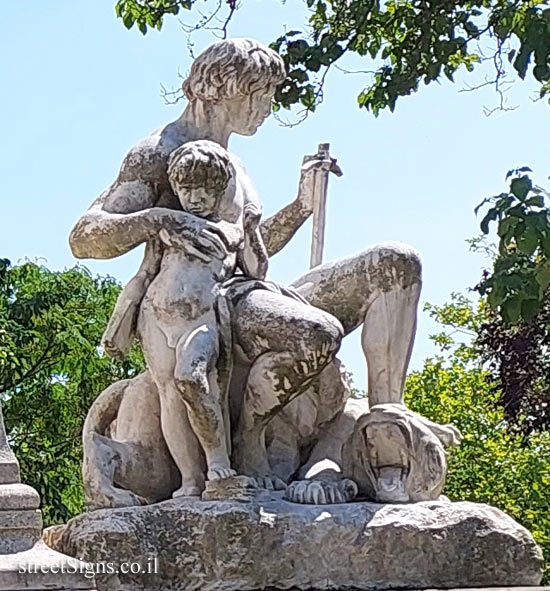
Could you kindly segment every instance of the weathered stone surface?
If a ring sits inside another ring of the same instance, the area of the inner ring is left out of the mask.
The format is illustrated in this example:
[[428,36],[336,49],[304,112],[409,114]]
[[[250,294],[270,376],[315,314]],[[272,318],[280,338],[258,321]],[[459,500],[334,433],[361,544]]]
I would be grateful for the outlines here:
[[6,554],[20,552],[31,548],[40,539],[42,527],[42,518],[40,510],[15,510],[11,511],[0,511],[0,554]]
[[21,510],[38,509],[40,504],[40,497],[37,491],[31,487],[27,485],[19,483],[13,483],[15,484],[3,485],[0,486],[0,511]]
[[41,512],[38,508],[40,501],[38,493],[32,488],[26,485],[17,483],[13,484],[0,485],[0,554],[19,552],[29,549],[40,539],[42,524]]
[[447,465],[445,448],[459,443],[462,437],[458,430],[451,425],[439,425],[407,409],[404,404],[388,404],[369,406],[369,399],[348,399],[343,410],[324,428],[310,454],[309,460],[298,473],[297,478],[286,489],[285,498],[290,501],[308,504],[327,504],[357,500],[366,500],[381,503],[403,503],[432,500],[440,498],[447,470]]
[[93,566],[85,564],[73,558],[59,554],[42,543],[38,543],[31,550],[0,556],[0,590],[5,591],[34,590],[45,589],[66,591],[77,590],[85,590],[90,591],[95,588]]
[[[324,390],[322,372],[331,366],[343,336],[363,325],[362,344],[368,367],[370,404],[403,404],[403,386],[415,331],[421,280],[419,253],[400,243],[385,243],[333,263],[321,264],[327,179],[330,173],[342,173],[323,143],[316,154],[303,160],[296,200],[261,223],[262,204],[239,159],[226,151],[231,134],[253,135],[270,113],[274,94],[286,75],[284,62],[275,51],[251,39],[225,39],[204,50],[194,61],[182,88],[189,102],[181,116],[133,147],[123,162],[117,180],[103,192],[76,224],[69,239],[75,257],[112,258],[146,242],[143,264],[121,294],[103,339],[106,353],[123,357],[136,335],[141,341],[149,371],[113,385],[101,393],[91,408],[83,432],[83,479],[89,509],[149,504],[177,496],[200,496],[207,481],[239,474],[267,482],[267,487],[281,487],[310,464],[307,452],[319,443],[323,425],[343,410],[345,385],[328,404],[312,401],[311,392]],[[269,257],[282,249],[312,212],[314,241],[311,263],[316,267],[294,282],[292,290],[265,280]],[[319,496],[306,486],[300,502],[313,502]],[[394,478],[385,471],[382,478],[392,486]]]
[[0,447],[0,484],[10,484],[19,482],[20,478],[19,464],[9,450],[1,449]]
[[[303,163],[297,199],[260,226],[262,206],[241,163],[227,151],[230,134],[253,135],[269,113],[276,88],[286,75],[281,56],[252,39],[225,39],[198,55],[182,88],[189,101],[181,117],[136,145],[124,160],[119,175],[75,225],[69,241],[76,257],[111,258],[146,242],[146,253],[140,270],[123,291],[103,339],[107,353],[123,356],[137,335],[145,354],[148,372],[107,387],[90,409],[83,432],[85,494],[90,508],[118,507],[79,517],[46,536],[63,551],[93,561],[149,564],[151,556],[159,556],[159,569],[154,575],[123,571],[99,584],[108,591],[193,589],[218,590],[355,588],[366,589],[535,584],[540,580],[541,555],[528,532],[491,507],[438,502],[446,472],[445,448],[461,440],[453,426],[437,425],[409,412],[404,405],[403,388],[414,338],[421,285],[421,265],[417,252],[401,243],[387,243],[324,266],[321,262],[324,199],[327,177],[334,164],[325,148]],[[283,247],[314,209],[314,268],[288,288],[266,281],[268,257]],[[361,342],[368,368],[369,408],[348,410],[345,376],[334,359],[343,336],[362,326]],[[288,487],[287,498],[312,507],[287,503],[275,492],[257,493],[247,480],[268,490]],[[420,501],[419,505],[344,504],[356,498],[396,502]]]
[[236,476],[229,478],[212,480],[206,482],[205,489],[201,496],[202,500],[207,501],[214,501],[219,500],[224,501],[229,500],[245,502],[252,501],[258,492],[258,487],[253,479],[245,476]]
[[527,530],[497,509],[481,504],[432,501],[403,505],[387,505],[364,503],[318,506],[292,504],[281,500],[280,493],[271,493],[269,499],[248,503],[176,499],[150,506],[102,510],[79,516],[68,523],[57,550],[92,561],[137,561],[145,564],[152,555],[158,555],[158,572],[154,575],[119,575],[117,580],[98,577],[99,590],[215,590],[297,589],[301,590],[350,588],[386,590],[394,588],[420,589],[487,586],[538,585],[542,571],[542,554]]
[[19,464],[8,443],[1,410],[0,411],[0,485],[7,485],[21,482],[20,481],[20,477]]

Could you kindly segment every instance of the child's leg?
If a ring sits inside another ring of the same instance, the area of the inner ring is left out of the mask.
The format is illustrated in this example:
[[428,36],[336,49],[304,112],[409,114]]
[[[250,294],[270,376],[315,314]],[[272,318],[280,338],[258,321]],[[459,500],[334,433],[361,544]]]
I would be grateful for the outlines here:
[[175,386],[172,379],[170,385],[164,384],[159,390],[161,405],[161,428],[169,450],[181,474],[181,485],[173,494],[173,498],[181,496],[196,496],[201,494],[204,489],[204,458],[200,444],[190,423],[187,408],[181,397],[180,393]]
[[219,347],[219,334],[214,330],[205,324],[195,330],[187,337],[180,340],[176,348],[175,382],[188,408],[189,419],[197,437],[203,446],[208,468],[207,479],[212,480],[226,478],[235,475],[230,465],[223,414],[221,406],[219,385],[217,379],[216,363]]
[[182,496],[193,496],[200,495],[204,488],[204,458],[200,444],[189,421],[187,407],[183,400],[181,395],[174,382],[175,350],[167,346],[166,337],[162,331],[151,322],[145,329],[141,328],[141,339],[149,369],[158,390],[160,405],[160,419],[162,432],[171,455],[181,474],[181,486],[173,493],[173,497]]

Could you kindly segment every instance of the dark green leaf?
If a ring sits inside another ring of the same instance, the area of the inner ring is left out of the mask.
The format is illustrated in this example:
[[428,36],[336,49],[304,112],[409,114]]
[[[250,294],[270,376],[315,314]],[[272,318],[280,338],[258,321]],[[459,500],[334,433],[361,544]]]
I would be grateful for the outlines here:
[[531,47],[525,44],[523,44],[513,64],[519,76],[524,80],[531,57],[532,51],[533,51]]
[[526,200],[526,205],[533,207],[540,207],[540,208],[544,207],[544,197],[541,195],[535,195]]
[[522,176],[511,181],[510,188],[511,192],[520,200],[523,201],[529,192],[532,187],[532,182],[528,176]]
[[535,66],[533,70],[533,74],[536,79],[541,82],[547,82],[550,78],[550,67],[544,63],[539,65]]
[[540,309],[540,302],[536,299],[531,298],[523,301],[521,305],[521,318],[526,322],[531,322],[536,316]]
[[512,324],[516,324],[519,320],[521,315],[522,301],[522,297],[515,296],[502,303],[501,307],[503,315],[506,321]]
[[527,227],[521,236],[517,237],[517,242],[519,250],[527,256],[531,256],[535,251],[538,245],[538,233],[534,227]]
[[481,231],[485,234],[489,234],[489,226],[490,222],[496,220],[498,216],[498,212],[495,208],[491,208],[486,214],[482,220],[480,224]]
[[545,292],[550,285],[550,262],[546,261],[540,265],[536,272],[536,279],[538,283]]

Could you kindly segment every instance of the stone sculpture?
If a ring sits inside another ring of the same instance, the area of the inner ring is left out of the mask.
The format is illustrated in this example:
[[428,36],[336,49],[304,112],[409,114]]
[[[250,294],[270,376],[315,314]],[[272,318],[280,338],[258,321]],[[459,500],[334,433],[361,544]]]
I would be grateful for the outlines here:
[[425,420],[401,405],[376,405],[357,423],[354,433],[343,450],[344,473],[348,475],[356,482],[363,497],[379,502],[392,503],[405,503],[438,499],[442,491],[447,470],[445,447],[459,443],[461,436],[452,426],[445,427],[437,425],[430,429]]
[[[229,456],[229,424],[224,425],[225,387],[218,379],[223,370],[219,363],[223,331],[215,308],[223,283],[233,276],[239,255],[247,274],[264,276],[268,259],[258,229],[259,215],[249,216],[250,208],[245,213],[241,195],[237,195],[230,159],[225,150],[211,141],[188,142],[173,152],[169,160],[168,173],[170,184],[183,210],[193,216],[232,224],[233,242],[224,231],[226,243],[218,237],[218,251],[208,256],[194,246],[188,238],[180,233],[171,234],[163,228],[159,234],[162,244],[157,274],[147,290],[140,307],[138,328],[146,360],[161,396],[161,423],[181,408],[174,401],[184,400],[190,424],[205,455],[208,480],[227,478],[236,474],[231,468]],[[188,458],[184,448],[179,455],[171,453],[183,477],[188,472]],[[180,489],[172,494],[200,494],[201,490],[190,488],[184,480]],[[230,342],[224,346],[231,348]]]
[[311,453],[310,460],[302,469],[303,479],[293,481],[285,492],[285,498],[294,502],[324,504],[360,499],[386,503],[407,503],[439,499],[447,471],[446,448],[459,444],[462,438],[460,432],[451,425],[438,425],[414,413],[401,404],[381,404],[370,407],[367,401],[349,399],[342,411],[318,440]]
[[[414,338],[421,281],[421,264],[416,251],[400,243],[386,243],[332,263],[317,265],[287,288],[266,280],[268,257],[282,249],[325,197],[327,174],[340,171],[325,147],[303,162],[297,198],[275,215],[261,222],[262,206],[239,160],[227,150],[230,134],[252,135],[268,114],[276,86],[284,79],[284,64],[276,53],[249,38],[216,42],[196,59],[183,88],[189,101],[182,116],[135,146],[125,159],[117,179],[78,221],[69,240],[77,257],[111,258],[146,242],[143,264],[121,294],[103,339],[108,354],[124,356],[136,335],[144,348],[148,371],[114,384],[100,394],[88,413],[83,432],[85,496],[91,511],[48,534],[49,544],[72,555],[122,564],[130,555],[143,564],[152,554],[160,559],[157,575],[122,572],[97,577],[98,590],[217,589],[225,590],[354,588],[368,590],[439,588],[538,584],[542,571],[542,553],[526,530],[497,509],[472,503],[451,503],[441,495],[447,469],[446,448],[461,442],[461,434],[451,425],[438,425],[408,410],[403,403],[404,382]],[[368,399],[353,400],[346,372],[336,356],[342,337],[362,325],[362,345],[368,368]],[[312,261],[319,262],[323,216],[318,212]]]
[[[263,486],[282,488],[299,470],[306,442],[298,440],[289,454],[301,458],[293,471],[280,478],[270,464],[266,444],[266,429],[293,399],[297,406],[308,388],[315,390],[324,370],[332,365],[342,337],[363,324],[362,340],[369,371],[369,398],[372,403],[402,403],[403,385],[415,332],[421,268],[417,252],[404,245],[394,243],[375,247],[341,261],[318,266],[286,288],[264,281],[265,268],[254,274],[245,259],[238,262],[239,274],[224,285],[224,298],[218,316],[227,316],[233,342],[226,419],[232,434],[232,468]],[[208,140],[226,148],[230,134],[252,135],[269,113],[275,88],[284,78],[284,64],[276,53],[252,40],[240,39],[216,42],[195,60],[183,88],[189,102],[181,117],[137,145],[125,158],[118,179],[101,195],[77,223],[69,239],[76,257],[107,258],[120,255],[141,243],[148,243],[143,266],[124,291],[104,339],[108,352],[123,355],[135,331],[149,352],[148,357],[174,378],[172,368],[150,337],[154,321],[143,327],[144,313],[158,279],[154,245],[161,235],[184,242],[193,251],[210,260],[239,243],[238,232],[224,219],[204,219],[181,209],[167,173],[170,155],[190,142]],[[150,364],[150,372],[108,388],[91,408],[84,434],[84,477],[88,500],[92,507],[117,506],[156,501],[175,495],[198,495],[204,488],[206,475],[198,426],[188,397],[175,388],[168,388]],[[315,176],[335,169],[332,159],[312,159],[302,167],[297,199],[260,225],[261,238],[269,257],[281,250],[312,212],[311,198]],[[236,199],[257,218],[262,206],[238,158],[230,155]],[[333,417],[343,409],[344,393],[342,389],[337,404],[325,413]],[[170,355],[177,355],[175,343],[169,342]],[[143,467],[152,469],[145,477]]]

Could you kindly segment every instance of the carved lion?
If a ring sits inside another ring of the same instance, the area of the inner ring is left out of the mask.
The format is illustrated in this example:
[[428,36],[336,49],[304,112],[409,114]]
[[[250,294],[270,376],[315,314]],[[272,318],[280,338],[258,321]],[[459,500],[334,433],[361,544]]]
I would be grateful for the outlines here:
[[325,440],[320,443],[320,449],[311,455],[320,461],[310,467],[304,478],[291,484],[284,495],[286,499],[295,502],[317,504],[340,503],[358,499],[384,503],[404,503],[438,499],[441,494],[447,472],[446,447],[458,444],[463,437],[453,425],[438,425],[411,411],[401,404],[382,404],[368,408],[368,400],[349,400],[344,412],[327,432]]

